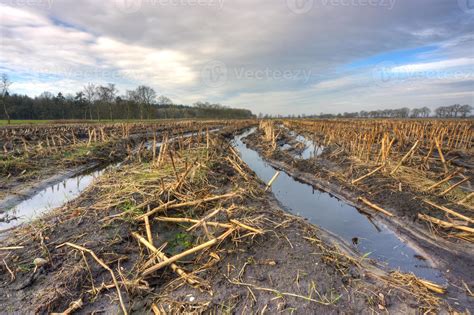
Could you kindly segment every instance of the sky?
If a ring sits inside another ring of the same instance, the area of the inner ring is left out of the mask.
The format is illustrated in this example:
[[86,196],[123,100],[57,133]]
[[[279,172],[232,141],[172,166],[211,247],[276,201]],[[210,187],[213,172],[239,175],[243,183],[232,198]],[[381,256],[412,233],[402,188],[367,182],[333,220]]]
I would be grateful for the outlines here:
[[0,73],[7,73],[12,82],[10,92],[35,96],[45,91],[71,93],[79,91],[88,83],[102,84],[115,83],[121,94],[140,85],[152,86],[158,94],[170,97],[175,103],[190,104],[203,101],[250,109],[255,113],[276,114],[311,114],[349,112],[400,107],[435,107],[459,103],[474,105],[474,0],[102,0],[0,0]]

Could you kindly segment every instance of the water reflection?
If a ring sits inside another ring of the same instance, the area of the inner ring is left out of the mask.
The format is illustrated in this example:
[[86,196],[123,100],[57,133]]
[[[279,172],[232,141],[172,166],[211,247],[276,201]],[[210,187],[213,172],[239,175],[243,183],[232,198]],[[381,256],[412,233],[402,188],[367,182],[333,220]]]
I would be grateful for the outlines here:
[[[427,262],[420,259],[419,253],[405,243],[394,233],[383,224],[373,222],[355,208],[339,200],[328,193],[316,190],[312,186],[299,182],[284,172],[283,171],[273,184],[272,191],[282,206],[292,213],[308,218],[310,222],[336,234],[357,248],[360,253],[384,263],[391,269],[399,269],[404,272],[412,272],[419,277],[433,281],[439,282],[443,281],[439,271],[430,267]],[[243,159],[247,164],[264,182],[268,182],[277,171],[263,160],[256,151],[250,149],[242,142],[243,138],[255,131],[254,128],[234,138],[234,142]]]
[[59,183],[50,186],[40,191],[32,197],[23,201],[5,212],[0,214],[0,233],[15,227],[36,218],[44,212],[61,206],[80,195],[89,185],[104,172],[106,168],[95,170],[69,178]]

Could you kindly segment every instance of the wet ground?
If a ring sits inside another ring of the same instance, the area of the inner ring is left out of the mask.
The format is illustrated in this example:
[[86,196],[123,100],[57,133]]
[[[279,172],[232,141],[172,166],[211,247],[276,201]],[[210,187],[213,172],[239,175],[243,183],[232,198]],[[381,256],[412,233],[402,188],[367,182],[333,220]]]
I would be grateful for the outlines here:
[[[469,293],[464,286],[474,287],[474,279],[471,271],[474,267],[473,247],[470,243],[453,238],[445,238],[433,232],[426,223],[416,220],[418,213],[425,213],[434,217],[443,218],[443,213],[437,209],[428,207],[419,198],[426,198],[426,193],[421,195],[406,185],[401,186],[397,180],[377,174],[365,180],[363,184],[356,186],[350,184],[351,177],[356,178],[367,173],[374,168],[355,168],[347,155],[341,154],[335,158],[332,152],[339,152],[337,147],[328,147],[321,156],[315,159],[301,160],[295,152],[285,152],[278,150],[270,153],[269,147],[260,140],[261,133],[257,131],[244,140],[252,148],[265,156],[264,161],[274,168],[283,170],[292,177],[313,187],[327,191],[350,205],[354,205],[364,213],[370,214],[375,225],[388,227],[389,233],[402,240],[403,245],[394,249],[401,261],[395,258],[392,262],[403,264],[407,262],[413,273],[434,279],[440,283],[448,283],[448,290],[451,294],[451,299],[460,300],[469,305],[474,305]],[[396,216],[389,218],[358,202],[358,196],[365,196],[378,205],[392,212]],[[360,238],[352,239],[348,231],[352,231],[352,220],[348,220],[346,225],[336,227],[342,231],[340,235],[347,234],[344,238],[355,246],[359,246]],[[469,216],[465,209],[451,203],[447,206]],[[445,204],[441,198],[434,197],[435,202],[441,205]],[[314,218],[317,224],[318,219],[323,227],[325,223],[323,218]],[[339,212],[344,212],[336,206],[332,206]],[[329,219],[328,231],[333,223]],[[298,202],[294,200],[295,208],[299,207]],[[438,269],[424,268],[433,265]],[[341,216],[340,221],[345,221],[345,216]],[[406,247],[415,249],[405,251]],[[314,210],[308,217],[314,216]],[[294,194],[299,197],[299,190]],[[385,233],[380,233],[382,238]],[[337,205],[337,201],[331,203]],[[319,192],[314,193],[319,196]]]
[[[131,150],[141,148],[150,148],[152,144],[153,132],[145,128],[141,128],[125,139],[112,138],[104,142],[92,143],[91,147],[84,143],[74,146],[55,147],[49,154],[28,156],[15,156],[10,163],[6,163],[0,170],[0,184],[0,212],[15,206],[18,202],[31,197],[39,191],[35,187],[41,186],[45,183],[60,183],[68,177],[75,177],[84,171],[101,165],[105,166],[122,161],[126,158]],[[173,129],[177,136],[184,134],[188,136],[196,135],[206,127],[197,124],[195,126]],[[209,126],[210,132],[214,133],[225,126],[221,122]],[[161,126],[156,132],[157,139],[161,139],[162,135],[167,132],[169,128]],[[82,134],[80,138],[87,138],[87,134]],[[66,174],[63,176],[57,176],[62,173]]]
[[[104,165],[90,169],[86,171],[75,174],[69,177],[67,176],[43,189],[39,190],[22,200],[19,198],[5,202],[0,201],[0,237],[7,231],[24,223],[33,220],[46,212],[62,206],[78,196],[108,169],[120,166],[121,162],[108,165]],[[180,136],[174,136],[168,139],[169,143],[179,138],[184,139],[191,137],[204,135],[206,131],[200,132],[189,132],[185,133]],[[153,141],[148,141],[143,146],[150,151],[153,145]],[[217,132],[222,128],[215,128],[208,131],[211,133]],[[159,141],[155,145],[158,150],[163,143]]]
[[13,205],[0,212],[0,238],[7,231],[24,223],[29,222],[39,217],[46,212],[62,206],[77,197],[86,189],[91,186],[93,182],[109,168],[117,166],[118,164],[105,166],[86,171],[82,173],[67,178],[57,183],[51,185],[46,188],[40,190],[25,200],[21,201],[16,205]]
[[[350,226],[352,221],[365,217],[329,195],[315,192],[309,186],[290,179],[282,183],[293,186],[288,189],[276,181],[273,190],[276,201],[271,193],[263,193],[262,185],[253,179],[245,180],[226,160],[230,153],[224,150],[226,143],[217,144],[218,150],[206,173],[203,187],[191,185],[196,193],[220,194],[240,189],[245,195],[231,202],[240,210],[216,217],[215,221],[232,218],[244,221],[264,230],[265,234],[246,239],[242,233],[212,250],[178,262],[188,272],[193,271],[211,287],[207,290],[197,289],[183,284],[168,267],[146,279],[149,289],[139,289],[137,283],[122,290],[131,313],[149,313],[152,302],[178,313],[203,311],[217,313],[368,313],[382,312],[399,313],[414,313],[440,309],[447,311],[445,305],[423,289],[416,288],[412,278],[404,278],[398,283],[393,283],[383,272],[355,253],[356,248],[363,253],[371,243],[361,239],[351,246],[340,242],[340,238],[317,228],[319,222],[337,226],[337,221],[324,211],[318,216],[314,216],[314,203],[320,202],[326,207],[340,207],[339,215],[350,215],[352,219],[341,226]],[[90,289],[91,277],[96,284],[111,283],[110,275],[91,259],[87,266],[78,251],[56,247],[66,241],[84,245],[106,261],[114,271],[121,270],[123,276],[133,278],[138,272],[136,264],[143,252],[130,235],[131,230],[145,235],[143,223],[124,218],[111,219],[124,209],[113,206],[103,207],[100,211],[90,210],[94,204],[102,204],[103,192],[99,187],[92,187],[66,206],[44,218],[42,227],[29,229],[8,240],[0,240],[0,246],[22,245],[26,248],[0,255],[15,272],[17,278],[12,280],[4,265],[0,263],[0,308],[12,313],[22,311],[44,313],[64,311],[72,301],[82,297],[85,305],[77,312],[83,314],[94,312],[118,313],[116,291],[105,290],[97,295],[86,293]],[[182,239],[181,234],[186,233],[187,225],[163,223],[153,220],[151,224],[155,239],[172,245],[164,249],[170,255],[187,247],[197,238],[193,237]],[[246,149],[240,140],[241,136],[235,139],[243,158],[252,169],[252,161],[257,161],[256,174],[265,180],[274,175],[274,168],[264,164],[255,151]],[[205,204],[193,209],[166,212],[167,216],[204,216],[218,206]],[[152,196],[162,184],[159,177],[149,177],[149,183],[143,187],[143,196]],[[112,174],[102,184],[105,188],[125,179],[124,169],[111,169]],[[34,258],[49,255],[51,262],[33,273],[31,262]],[[301,216],[308,216],[312,224],[279,208],[283,204],[288,212],[297,207]],[[129,175],[145,171],[141,162],[135,169],[132,162]],[[231,207],[230,201],[217,204],[225,209]],[[139,194],[130,198],[138,204],[142,202]],[[302,199],[300,203],[283,202],[294,199]],[[361,230],[365,231],[365,224],[359,223]],[[458,309],[466,310],[463,302]],[[33,238],[31,242],[26,241],[28,235]],[[203,238],[203,231],[195,236]]]
[[305,160],[319,156],[324,151],[324,146],[318,143],[314,140],[306,137],[293,131],[289,131],[288,133],[293,141],[296,145],[297,149],[295,150],[295,146],[283,142],[280,147],[282,151],[289,150],[289,151],[294,150],[296,154],[297,158]]
[[[364,257],[374,259],[392,269],[408,272],[412,272],[419,277],[440,283],[444,283],[443,278],[418,251],[407,244],[392,231],[382,223],[374,221],[351,206],[325,192],[316,190],[311,186],[298,181],[283,171],[272,185],[272,191],[277,199],[284,208],[293,213],[308,219],[312,223],[327,230],[345,240],[348,244],[352,244]],[[244,161],[264,182],[268,182],[274,175],[277,170],[265,162],[258,152],[249,149],[241,140],[256,130],[252,129],[235,139],[235,145],[241,154]]]
[[59,148],[56,152],[43,156],[37,156],[28,158],[28,166],[17,165],[19,174],[0,177],[0,213],[14,206],[20,201],[30,198],[40,190],[52,185],[63,181],[70,177],[78,176],[85,172],[98,167],[103,167],[123,160],[128,154],[128,145],[133,146],[138,144],[140,139],[136,138],[130,139],[120,139],[87,147],[86,144],[76,147]]

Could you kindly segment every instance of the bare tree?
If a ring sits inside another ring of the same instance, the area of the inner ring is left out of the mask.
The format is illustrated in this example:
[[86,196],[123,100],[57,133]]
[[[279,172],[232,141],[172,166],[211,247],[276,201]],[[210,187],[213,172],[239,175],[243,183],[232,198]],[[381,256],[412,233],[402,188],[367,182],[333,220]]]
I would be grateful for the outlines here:
[[139,104],[138,96],[136,91],[134,90],[127,90],[124,98],[125,98],[127,106],[127,119],[131,118],[130,117],[130,105],[134,105]]
[[421,110],[422,117],[426,118],[429,117],[430,113],[431,113],[431,109],[430,109],[427,107],[423,107],[419,110]]
[[410,113],[410,109],[406,107],[405,107],[398,109],[398,114],[400,118],[408,118]]
[[83,117],[86,121],[87,117],[87,114],[88,110],[87,105],[87,101],[85,97],[85,95],[83,91],[79,91],[78,93],[77,91],[73,101],[75,105],[76,106],[84,110],[84,117]]
[[97,88],[98,94],[100,100],[103,104],[108,106],[109,112],[109,119],[113,121],[113,115],[112,106],[118,92],[114,84],[109,83],[107,86],[100,86]]
[[83,92],[88,104],[90,118],[91,120],[93,119],[92,114],[92,105],[95,100],[97,95],[96,92],[96,87],[94,84],[90,83],[88,85],[84,86],[83,91]]
[[455,104],[451,106],[452,108],[453,114],[454,112],[454,116],[456,119],[458,114],[461,110],[461,105],[459,104]]
[[365,118],[367,118],[369,115],[370,114],[366,111],[362,110],[361,112],[360,110],[359,116]]
[[162,106],[165,105],[172,105],[173,103],[173,101],[169,98],[163,95],[159,97],[158,96],[157,103],[157,104]]
[[446,118],[456,118],[458,117],[458,113],[460,113],[462,117],[464,117],[469,113],[470,113],[469,105],[465,105],[461,106],[460,104],[455,104],[453,105],[447,106],[443,106],[436,108],[435,112],[436,116]]
[[467,117],[467,115],[471,113],[472,109],[473,109],[471,105],[465,104],[467,105],[462,105],[459,110],[463,118]]
[[12,84],[8,77],[8,75],[4,73],[3,75],[2,73],[0,85],[1,100],[3,104],[3,108],[9,125],[11,124],[11,120],[7,109],[6,101],[6,97],[8,94],[8,90],[10,85]]
[[151,105],[155,102],[156,97],[156,93],[154,89],[150,87],[141,85],[143,86],[139,86],[136,90],[136,94],[138,98],[139,102],[141,106],[140,111],[140,118],[143,119],[143,108],[145,108],[147,112],[147,116],[149,119],[150,109]]
[[451,112],[449,108],[450,107],[442,106],[435,109],[435,114],[437,117],[444,118],[450,117],[451,113]]
[[118,91],[115,86],[115,84],[108,83],[108,93],[109,101],[108,99],[109,111],[109,115],[111,120],[113,120],[113,116],[112,105],[116,98]]
[[46,100],[50,100],[54,98],[54,96],[51,92],[47,91],[42,92],[39,96],[39,98],[46,99]]
[[413,109],[412,109],[411,113],[411,117],[416,118],[420,117],[422,114],[422,110],[417,108]]

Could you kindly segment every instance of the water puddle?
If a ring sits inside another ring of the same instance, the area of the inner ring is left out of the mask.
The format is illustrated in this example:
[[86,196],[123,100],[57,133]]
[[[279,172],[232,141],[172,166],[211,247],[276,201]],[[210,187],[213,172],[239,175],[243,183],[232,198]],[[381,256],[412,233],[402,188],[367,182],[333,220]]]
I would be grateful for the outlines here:
[[307,138],[303,136],[298,134],[296,137],[297,141],[304,144],[305,145],[305,149],[301,152],[300,157],[301,158],[305,160],[319,156],[323,151],[324,150],[324,146],[317,145],[313,140],[307,139]]
[[[444,281],[439,271],[431,267],[420,254],[402,240],[386,226],[380,223],[371,221],[368,217],[362,214],[355,208],[322,191],[315,190],[312,186],[299,182],[284,172],[282,172],[272,186],[273,193],[282,206],[292,213],[305,217],[312,223],[325,229],[337,235],[358,249],[361,254],[385,264],[390,269],[398,269],[404,272],[412,272],[419,277],[440,283]],[[234,143],[242,158],[261,180],[268,182],[277,171],[265,162],[256,151],[249,149],[241,140],[256,130],[254,128],[234,138]]]
[[23,201],[4,212],[0,213],[0,235],[9,230],[38,217],[45,212],[62,206],[68,202],[76,198],[100,176],[108,169],[114,167],[118,167],[120,163],[97,169],[83,173],[66,179],[60,182],[41,190],[33,196]]
[[[17,205],[9,209],[4,212],[0,212],[0,235],[5,232],[22,224],[30,221],[38,217],[45,212],[62,206],[68,202],[76,198],[99,177],[109,168],[118,167],[123,163],[119,163],[77,175],[66,179],[45,189],[41,190],[33,196],[21,202]],[[192,132],[186,133],[172,137],[167,141],[173,141],[179,138],[186,138],[205,134],[205,131],[201,132]],[[146,149],[151,149],[153,145],[153,141],[148,141],[144,144]],[[215,128],[208,131],[213,134],[223,128]],[[163,142],[157,142],[155,147],[159,148]]]
[[[324,151],[324,146],[317,144],[314,140],[306,138],[306,137],[291,130],[283,126],[279,127],[286,129],[292,137],[294,137],[296,141],[303,144],[304,148],[302,152],[297,155],[298,158],[305,160],[313,158],[319,156]],[[292,146],[288,144],[284,144],[279,148],[282,150],[288,150],[292,148]]]

